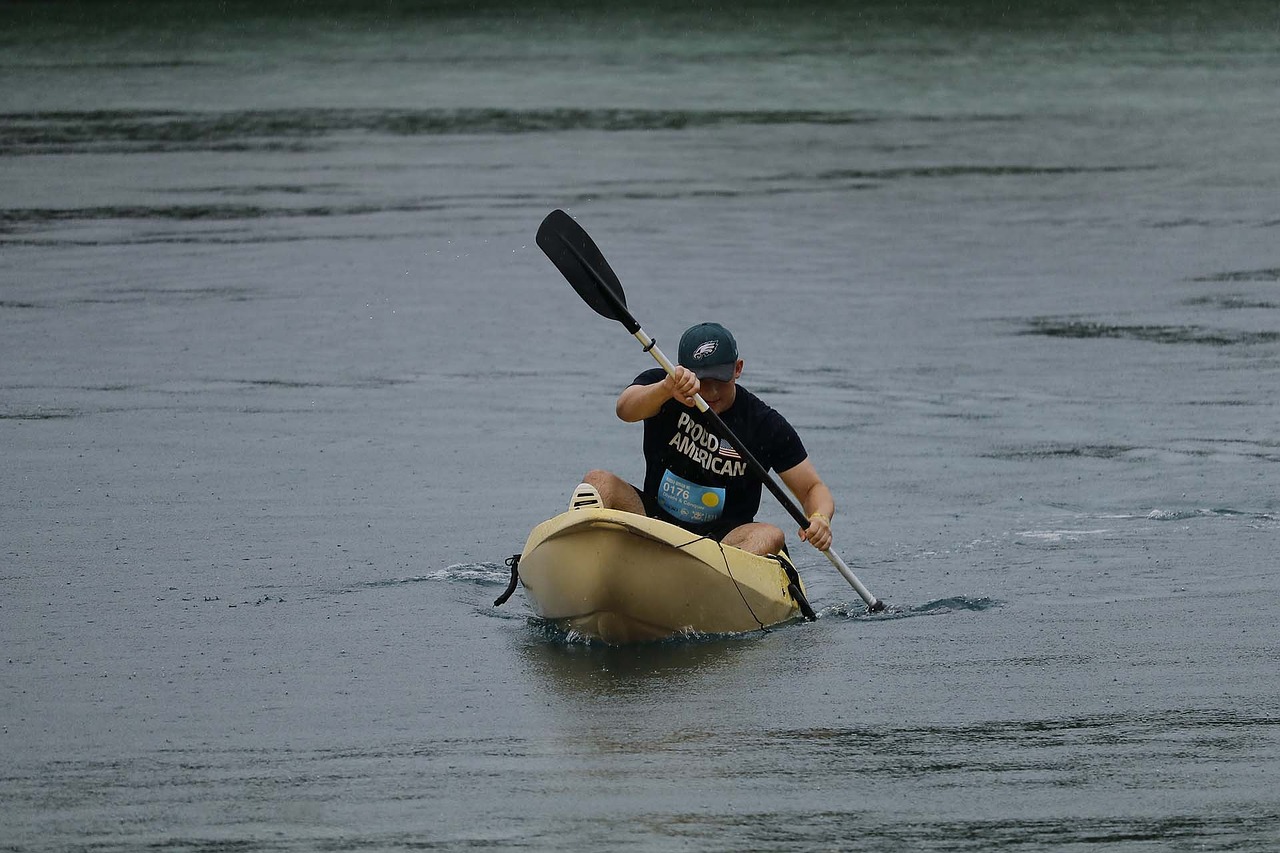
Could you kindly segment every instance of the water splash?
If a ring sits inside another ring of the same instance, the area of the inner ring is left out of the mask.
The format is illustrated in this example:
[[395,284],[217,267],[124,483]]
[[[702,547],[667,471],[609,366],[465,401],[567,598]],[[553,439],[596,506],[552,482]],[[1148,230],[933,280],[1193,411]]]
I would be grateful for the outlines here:
[[572,629],[566,629],[554,620],[534,616],[527,619],[528,624],[533,628],[535,636],[540,640],[559,645],[568,646],[603,647],[607,646],[603,642]]
[[1200,518],[1243,518],[1261,521],[1275,521],[1276,515],[1272,513],[1239,510],[1228,508],[1204,508],[1165,510],[1157,508],[1152,510],[1144,517],[1148,520],[1157,521],[1179,521]]
[[1084,530],[1072,530],[1068,529],[1036,531],[1032,530],[1017,532],[1017,536],[1026,539],[1038,540],[1046,542],[1076,541],[1083,537],[1090,536],[1100,536],[1113,532],[1108,527]]
[[462,581],[483,584],[506,584],[510,578],[510,569],[500,563],[480,562],[458,564],[452,565],[442,570],[432,572],[424,576],[425,580],[451,582]]
[[889,604],[883,612],[871,613],[859,604],[845,603],[833,605],[819,612],[820,619],[827,617],[842,617],[850,619],[862,619],[878,621],[907,618],[917,616],[928,616],[939,615],[961,611],[981,612],[1001,607],[1005,602],[989,597],[954,596],[931,601],[917,605],[901,605]]
[[367,590],[378,589],[425,582],[462,582],[483,585],[506,584],[509,579],[509,570],[501,564],[482,562],[478,563],[455,564],[443,569],[420,575],[392,578],[384,578],[353,584],[337,591],[341,593],[350,593]]
[[957,596],[931,601],[910,609],[911,613],[920,614],[944,613],[958,611],[967,611],[980,612],[997,608],[1003,605],[1002,601],[988,597],[973,598],[965,596]]
[[411,576],[396,578],[384,578],[352,584],[333,591],[339,594],[348,594],[363,591],[381,589],[431,580],[430,576]]

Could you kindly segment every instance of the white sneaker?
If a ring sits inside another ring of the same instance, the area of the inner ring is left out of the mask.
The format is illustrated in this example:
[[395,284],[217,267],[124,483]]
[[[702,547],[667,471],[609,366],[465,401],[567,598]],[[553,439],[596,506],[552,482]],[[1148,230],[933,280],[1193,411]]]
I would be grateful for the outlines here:
[[603,503],[597,489],[588,483],[581,483],[574,490],[569,505],[569,510],[582,509],[603,508]]

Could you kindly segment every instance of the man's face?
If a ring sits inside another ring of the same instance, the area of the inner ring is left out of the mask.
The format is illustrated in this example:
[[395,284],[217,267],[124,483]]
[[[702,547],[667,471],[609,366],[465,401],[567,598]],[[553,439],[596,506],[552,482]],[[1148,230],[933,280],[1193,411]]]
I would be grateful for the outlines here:
[[699,381],[701,395],[714,413],[721,414],[733,405],[736,394],[736,379],[742,374],[743,362],[740,358],[735,366],[733,379],[727,380],[703,379]]

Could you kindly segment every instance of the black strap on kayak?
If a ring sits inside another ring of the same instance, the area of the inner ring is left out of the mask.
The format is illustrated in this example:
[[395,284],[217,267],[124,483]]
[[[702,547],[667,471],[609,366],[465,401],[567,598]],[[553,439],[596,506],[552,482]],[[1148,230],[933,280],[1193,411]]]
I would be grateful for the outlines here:
[[515,590],[519,581],[519,576],[518,567],[520,559],[520,555],[516,554],[507,559],[504,563],[510,568],[511,572],[510,580],[506,589],[494,602],[495,607],[500,606],[504,603],[511,597]]
[[786,556],[776,555],[768,555],[770,559],[776,560],[782,567],[789,581],[788,590],[792,597],[798,605],[802,615],[806,621],[816,621],[817,616],[807,599],[802,590],[798,573],[791,561],[784,545],[783,550]]
[[817,616],[800,587],[794,581],[788,585],[788,590],[793,598],[797,603],[803,616],[806,621],[816,621]]

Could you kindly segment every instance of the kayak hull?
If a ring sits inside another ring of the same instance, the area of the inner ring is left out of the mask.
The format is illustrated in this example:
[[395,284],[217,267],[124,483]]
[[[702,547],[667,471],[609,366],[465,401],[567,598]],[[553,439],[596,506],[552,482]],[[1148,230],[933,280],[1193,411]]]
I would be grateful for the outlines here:
[[679,527],[639,515],[602,508],[572,509],[533,528],[518,563],[520,579],[538,615],[586,638],[617,644],[648,642],[686,635],[733,633],[760,629],[799,617],[800,607],[789,591],[790,580],[779,559],[759,556],[694,535]]

